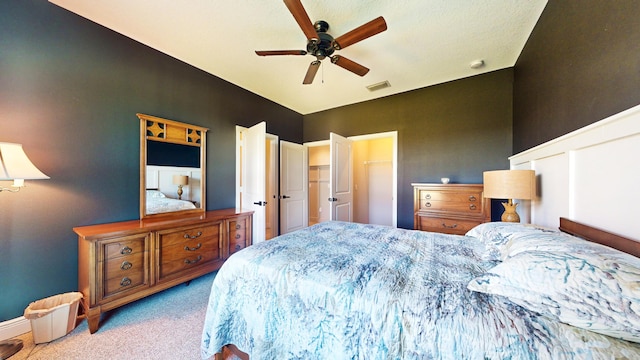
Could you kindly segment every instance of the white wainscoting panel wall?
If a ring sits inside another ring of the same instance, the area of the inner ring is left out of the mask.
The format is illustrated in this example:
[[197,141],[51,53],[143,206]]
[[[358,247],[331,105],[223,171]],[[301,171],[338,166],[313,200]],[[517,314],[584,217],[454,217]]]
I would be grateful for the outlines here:
[[173,198],[177,198],[177,185],[173,185],[173,175],[185,175],[189,176],[189,184],[183,187],[183,191],[182,200],[188,200],[195,201],[200,207],[202,195],[200,191],[200,184],[201,180],[200,176],[201,172],[200,168],[179,167],[167,166],[162,166],[148,165],[146,168],[146,188],[159,190],[168,197]]
[[532,169],[536,171],[537,189],[537,198],[529,202],[524,202],[519,210],[522,221],[555,228],[559,227],[559,217],[564,217],[609,231],[624,236],[640,240],[640,138],[640,106],[636,106],[595,123],[510,157],[511,169]]

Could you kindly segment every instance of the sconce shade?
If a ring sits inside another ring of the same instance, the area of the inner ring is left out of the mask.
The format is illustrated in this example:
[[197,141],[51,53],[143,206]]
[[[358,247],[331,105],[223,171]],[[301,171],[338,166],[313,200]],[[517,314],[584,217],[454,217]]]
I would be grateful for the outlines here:
[[499,170],[495,171],[486,171],[483,173],[484,193],[484,198],[505,199],[517,199],[528,200],[533,198],[535,194],[535,175],[534,170]]
[[43,173],[32,163],[24,152],[21,144],[0,142],[0,180],[31,179],[49,179],[49,177]]
[[189,179],[189,177],[185,175],[173,175],[173,184],[178,185],[188,185]]

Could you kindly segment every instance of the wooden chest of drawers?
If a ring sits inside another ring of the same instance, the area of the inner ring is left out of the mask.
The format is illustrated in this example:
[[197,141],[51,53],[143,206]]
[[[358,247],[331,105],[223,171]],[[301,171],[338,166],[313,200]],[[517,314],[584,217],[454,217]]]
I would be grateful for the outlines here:
[[463,235],[472,228],[481,223],[491,221],[491,211],[490,200],[483,197],[483,184],[428,184],[412,183],[414,190],[414,229],[429,231]]
[[91,333],[97,331],[102,313],[213,271],[217,270],[231,254],[251,245],[252,225],[252,212],[237,212],[233,209],[210,211],[178,217],[160,217],[151,219],[78,227],[73,230],[78,234],[79,262],[78,275],[79,291],[83,293],[87,319]]

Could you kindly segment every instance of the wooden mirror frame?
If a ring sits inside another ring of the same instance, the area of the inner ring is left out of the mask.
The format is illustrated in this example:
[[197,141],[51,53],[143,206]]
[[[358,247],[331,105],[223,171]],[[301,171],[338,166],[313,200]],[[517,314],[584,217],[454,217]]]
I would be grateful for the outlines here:
[[[206,136],[207,128],[197,126],[175,121],[138,113],[137,115],[140,120],[140,218],[145,219],[163,216],[169,216],[199,213],[203,213],[206,209]],[[147,214],[147,203],[146,199],[147,181],[147,140],[184,145],[199,147],[200,165],[200,190],[201,198],[199,207],[195,209],[182,210],[151,214]]]

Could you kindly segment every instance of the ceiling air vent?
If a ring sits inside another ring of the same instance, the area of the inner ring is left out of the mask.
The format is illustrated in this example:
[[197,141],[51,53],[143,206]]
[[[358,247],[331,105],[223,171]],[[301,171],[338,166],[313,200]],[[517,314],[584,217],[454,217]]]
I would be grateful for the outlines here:
[[376,91],[381,89],[386,88],[391,86],[389,82],[388,81],[384,81],[379,83],[378,83],[367,86],[366,86],[369,91]]

